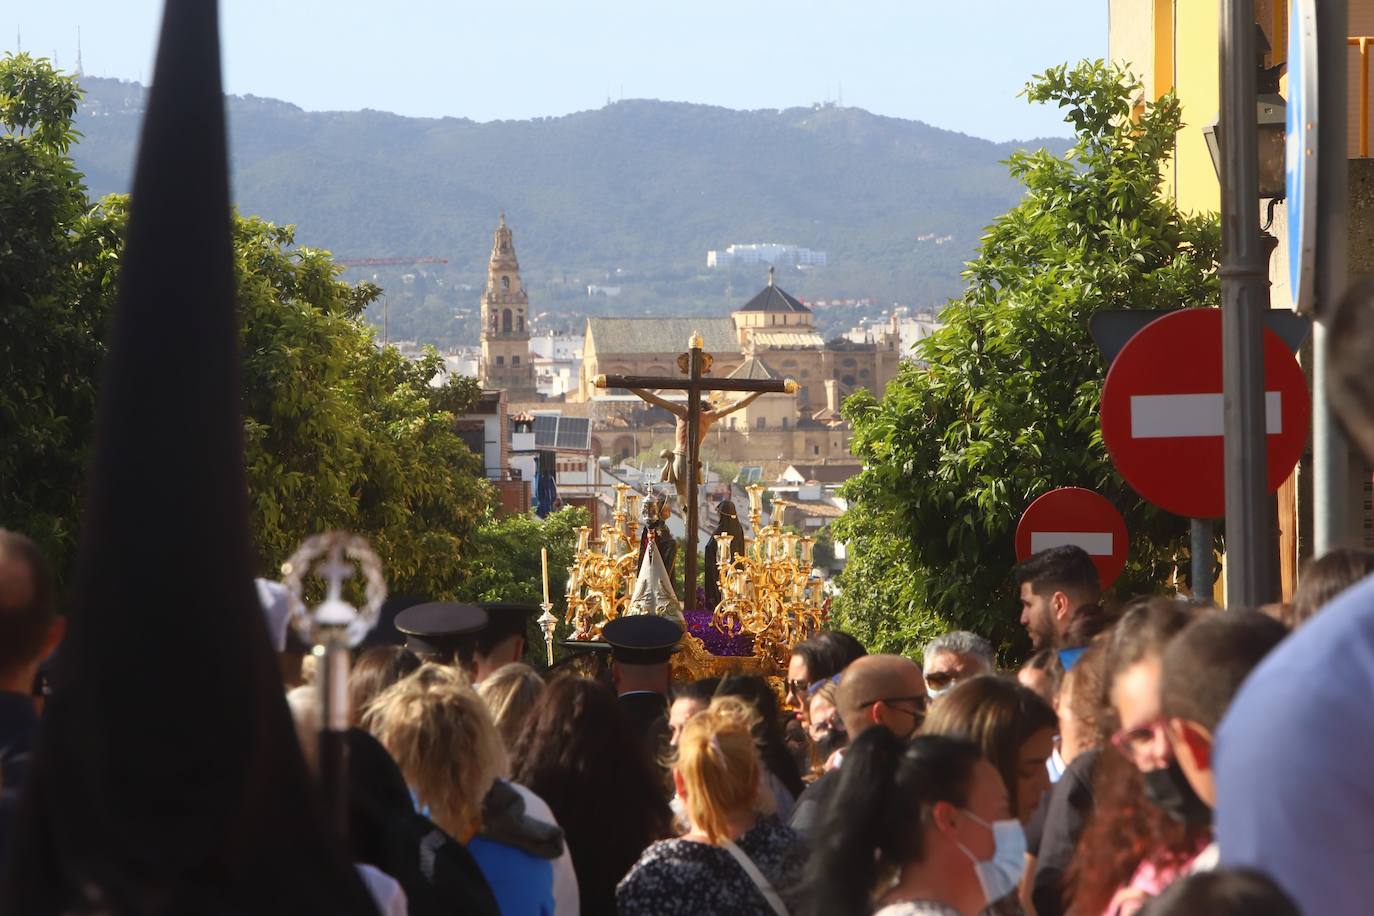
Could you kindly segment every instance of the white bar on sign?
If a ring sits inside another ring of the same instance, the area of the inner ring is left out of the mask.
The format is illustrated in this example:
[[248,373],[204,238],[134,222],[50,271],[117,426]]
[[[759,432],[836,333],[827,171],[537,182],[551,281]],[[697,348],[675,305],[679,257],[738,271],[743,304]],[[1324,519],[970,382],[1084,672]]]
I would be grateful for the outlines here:
[[1071,545],[1079,546],[1091,556],[1112,556],[1113,538],[1112,532],[1078,532],[1064,531],[1042,532],[1037,531],[1031,533],[1031,553],[1038,553],[1044,550],[1060,546]]
[[[1224,435],[1224,399],[1221,393],[1200,394],[1152,395],[1130,397],[1132,439],[1219,436]],[[1280,391],[1265,391],[1266,432],[1269,436],[1282,433],[1282,397]]]

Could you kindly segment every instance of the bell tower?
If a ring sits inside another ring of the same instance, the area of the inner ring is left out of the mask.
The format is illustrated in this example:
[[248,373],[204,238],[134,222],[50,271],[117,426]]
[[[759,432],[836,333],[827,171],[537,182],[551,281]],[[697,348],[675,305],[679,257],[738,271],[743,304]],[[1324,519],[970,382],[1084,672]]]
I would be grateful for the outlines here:
[[482,336],[481,341],[480,381],[483,387],[507,390],[517,397],[533,398],[536,387],[534,370],[529,351],[528,298],[521,279],[511,231],[502,212],[499,224],[493,235],[493,245],[489,262],[488,279],[481,303]]

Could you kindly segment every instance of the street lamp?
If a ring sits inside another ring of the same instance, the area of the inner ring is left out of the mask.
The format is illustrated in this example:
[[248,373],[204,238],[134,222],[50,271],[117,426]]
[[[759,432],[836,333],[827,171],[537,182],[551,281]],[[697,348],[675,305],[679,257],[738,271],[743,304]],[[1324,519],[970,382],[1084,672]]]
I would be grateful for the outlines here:
[[[1265,68],[1264,57],[1270,50],[1270,45],[1262,29],[1257,24],[1253,31],[1255,58],[1257,118],[1256,127],[1258,162],[1258,198],[1281,201],[1286,195],[1285,181],[1286,175],[1286,101],[1279,93],[1279,79],[1285,65],[1281,64]],[[1219,114],[1203,131],[1211,159],[1219,178],[1222,177],[1223,141]]]
[[[1257,139],[1259,194],[1260,199],[1281,200],[1285,198],[1286,100],[1276,92],[1265,92],[1257,97]],[[1218,115],[1203,131],[1211,159],[1219,177],[1222,170],[1222,140]]]

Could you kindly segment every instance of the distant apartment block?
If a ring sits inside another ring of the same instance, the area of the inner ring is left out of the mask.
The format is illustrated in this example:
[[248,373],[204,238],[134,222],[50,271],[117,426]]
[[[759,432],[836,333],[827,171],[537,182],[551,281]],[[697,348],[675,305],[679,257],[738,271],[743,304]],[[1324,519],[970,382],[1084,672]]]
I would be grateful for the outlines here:
[[707,268],[718,268],[739,265],[753,265],[764,264],[803,267],[824,267],[827,263],[827,253],[797,246],[774,243],[752,243],[748,244],[732,244],[722,251],[712,250],[707,253]]
[[885,311],[880,317],[862,319],[859,324],[843,334],[843,338],[855,344],[871,344],[881,340],[887,335],[897,335],[899,353],[905,358],[913,358],[913,349],[918,342],[934,333],[941,325],[937,312],[932,309],[914,309],[904,306],[897,306],[890,313]]

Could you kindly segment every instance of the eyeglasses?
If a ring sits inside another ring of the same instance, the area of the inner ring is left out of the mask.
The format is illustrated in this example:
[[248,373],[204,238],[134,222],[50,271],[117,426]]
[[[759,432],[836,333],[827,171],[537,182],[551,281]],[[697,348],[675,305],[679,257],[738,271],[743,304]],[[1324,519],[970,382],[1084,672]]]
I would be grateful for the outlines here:
[[937,690],[941,689],[947,685],[959,680],[959,674],[955,672],[933,672],[924,676],[924,679],[927,685]]
[[[879,703],[883,703],[918,717],[924,716],[928,703],[928,696],[924,695],[918,696],[908,696],[879,698],[865,702],[859,705],[860,709],[871,707]],[[901,702],[912,702],[917,709],[913,712],[892,705]]]
[[1165,723],[1163,717],[1130,729],[1120,729],[1110,737],[1111,744],[1124,756],[1134,762],[1145,756],[1149,753]]
[[809,683],[801,680],[786,680],[786,693],[789,695],[799,697],[805,696]]

